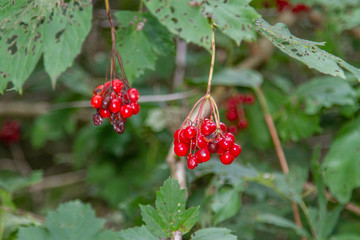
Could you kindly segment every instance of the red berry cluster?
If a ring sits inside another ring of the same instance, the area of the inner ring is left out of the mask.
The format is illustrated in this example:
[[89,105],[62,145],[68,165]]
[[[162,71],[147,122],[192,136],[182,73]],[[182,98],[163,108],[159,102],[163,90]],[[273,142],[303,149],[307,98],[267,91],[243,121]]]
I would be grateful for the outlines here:
[[236,123],[230,126],[229,125],[228,131],[233,134],[235,135],[240,129],[244,129],[248,127],[248,122],[246,118],[244,109],[243,104],[253,104],[255,100],[255,98],[253,94],[238,94],[232,97],[231,97],[227,100],[227,104],[226,117],[230,122]]
[[296,13],[309,11],[310,9],[310,7],[305,4],[301,3],[295,4],[297,5],[293,5],[287,0],[276,0],[277,8],[280,13],[286,9],[290,9],[292,12]]
[[93,91],[93,96],[91,100],[91,105],[97,109],[97,113],[93,114],[93,123],[97,126],[102,124],[104,118],[109,118],[110,122],[113,126],[115,132],[121,134],[124,132],[125,128],[126,119],[130,117],[139,113],[140,109],[138,102],[139,96],[140,96],[138,90],[135,88],[129,88],[127,82],[125,83],[119,79],[115,79],[106,83],[97,87]]
[[0,129],[0,140],[5,144],[9,144],[14,143],[20,140],[21,134],[21,126],[19,122],[17,121],[5,121]]
[[227,128],[224,123],[220,122],[219,126],[208,117],[194,122],[191,122],[182,128],[177,130],[174,135],[174,151],[177,156],[187,156],[187,165],[189,169],[193,169],[200,163],[206,162],[210,159],[210,155],[217,153],[221,162],[226,165],[231,164],[236,157],[238,157],[241,152],[241,146],[235,143],[235,138],[233,134],[226,132]]

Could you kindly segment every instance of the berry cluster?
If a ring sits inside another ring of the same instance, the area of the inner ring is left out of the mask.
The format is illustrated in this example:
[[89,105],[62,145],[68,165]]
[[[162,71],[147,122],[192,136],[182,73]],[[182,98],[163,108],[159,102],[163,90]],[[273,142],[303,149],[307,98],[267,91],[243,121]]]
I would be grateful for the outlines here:
[[301,3],[295,4],[297,5],[293,5],[287,0],[276,0],[277,9],[280,13],[281,12],[287,9],[288,9],[295,13],[306,12],[310,10],[310,7],[305,4]]
[[115,79],[106,83],[97,87],[93,91],[93,96],[91,100],[91,105],[97,109],[97,113],[93,114],[93,123],[97,126],[102,124],[104,118],[109,118],[110,122],[113,126],[115,133],[121,134],[124,132],[125,128],[126,119],[131,117],[132,115],[136,115],[140,111],[140,107],[138,103],[139,95],[139,91],[135,88],[129,88],[128,83],[123,81],[119,79]]
[[230,122],[236,123],[230,126],[229,125],[228,131],[233,134],[235,135],[240,129],[244,129],[248,127],[248,122],[246,118],[244,109],[243,104],[253,104],[255,100],[255,99],[254,95],[250,94],[240,94],[240,93],[236,95],[232,97],[231,97],[227,100],[227,104],[226,117]]
[[21,134],[21,126],[19,122],[17,121],[8,121],[4,122],[0,129],[0,140],[5,144],[9,144],[14,143],[20,140]]
[[174,134],[174,151],[177,156],[187,156],[187,165],[189,169],[194,169],[198,164],[209,161],[211,154],[218,154],[221,162],[226,165],[231,164],[236,157],[241,153],[241,149],[240,145],[236,144],[234,135],[226,131],[227,129],[226,125],[221,122],[217,125],[210,116],[205,118],[192,121],[189,120],[182,128],[176,130]]

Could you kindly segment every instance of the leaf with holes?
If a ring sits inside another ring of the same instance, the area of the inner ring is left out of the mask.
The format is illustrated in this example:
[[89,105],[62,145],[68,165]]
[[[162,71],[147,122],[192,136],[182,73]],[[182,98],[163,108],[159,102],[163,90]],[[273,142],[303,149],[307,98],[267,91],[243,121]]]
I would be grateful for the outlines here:
[[254,20],[260,16],[249,4],[251,0],[230,0],[226,1],[220,0],[207,1],[207,2],[203,4],[204,8],[204,11],[207,16],[211,16],[220,30],[231,38],[239,45],[243,40],[250,41],[256,39],[256,33],[254,24]]
[[358,80],[360,80],[360,69],[357,68],[351,65],[339,58],[319,48],[319,46],[323,46],[324,43],[310,41],[298,38],[292,35],[289,31],[286,25],[282,23],[277,23],[276,25],[272,26],[262,18],[260,18],[256,21],[257,29],[262,35],[268,39],[277,47],[283,52],[290,56],[304,63],[309,67],[317,70],[323,73],[344,78],[345,78],[345,74],[341,68],[342,67],[346,69],[355,75]]
[[200,3],[192,1],[176,0],[170,0],[166,1],[160,0],[145,0],[144,2],[146,6],[152,14],[158,18],[159,22],[168,28],[170,32],[182,38],[187,42],[191,42],[205,48],[209,51],[211,50],[211,29],[207,19],[201,13],[202,9]]
[[141,212],[142,216],[147,228],[152,232],[158,236],[163,238],[167,236],[172,238],[174,231],[179,231],[184,234],[190,231],[191,229],[197,221],[199,216],[199,207],[192,207],[186,210],[185,211],[186,198],[186,194],[185,190],[181,190],[179,185],[177,181],[173,178],[169,178],[160,189],[157,194],[155,205],[156,205],[156,209],[149,205],[145,206],[141,206]]
[[118,48],[122,58],[126,74],[130,82],[132,82],[141,75],[144,74],[144,70],[148,69],[153,70],[155,69],[155,64],[159,56],[168,54],[174,52],[174,45],[170,34],[165,27],[162,26],[151,14],[128,11],[116,11],[115,16],[120,24],[117,32],[115,33],[119,43]]
[[357,101],[357,93],[351,86],[348,82],[336,77],[332,77],[324,77],[312,79],[312,80],[303,84],[297,89],[296,94],[304,101],[306,106],[305,110],[307,114],[315,114],[319,112],[322,108],[330,108],[336,105],[341,106],[353,106]]
[[322,166],[325,172],[325,182],[333,196],[341,203],[345,204],[350,200],[353,189],[360,187],[360,147],[359,143],[360,139],[360,118],[358,118],[342,127],[338,135],[333,142],[325,158]]
[[73,64],[74,58],[81,52],[81,47],[91,28],[92,10],[92,5],[86,1],[70,1],[69,3],[63,6],[56,5],[51,16],[51,21],[46,21],[45,27],[44,50],[44,63],[45,69],[51,78],[54,87],[56,81],[60,74]]
[[239,239],[235,235],[231,234],[231,230],[224,228],[206,228],[199,230],[193,234],[191,240],[235,240]]

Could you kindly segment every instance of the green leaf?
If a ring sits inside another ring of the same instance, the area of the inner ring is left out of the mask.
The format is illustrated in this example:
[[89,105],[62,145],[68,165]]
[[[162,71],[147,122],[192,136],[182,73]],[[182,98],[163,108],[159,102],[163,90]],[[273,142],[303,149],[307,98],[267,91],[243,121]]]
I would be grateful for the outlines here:
[[28,216],[19,216],[12,214],[4,212],[3,214],[4,228],[4,236],[3,234],[4,239],[8,239],[9,236],[16,233],[19,227],[23,226],[32,225],[40,225],[41,222],[37,219],[31,218]]
[[284,108],[279,112],[279,116],[275,121],[277,126],[278,132],[280,136],[283,141],[290,141],[288,140],[297,141],[309,137],[316,133],[320,132],[321,128],[320,127],[320,117],[317,115],[310,116],[305,114],[298,106],[293,106],[290,104],[286,104]]
[[0,189],[2,189],[7,192],[12,193],[20,189],[35,183],[41,181],[42,177],[42,171],[33,171],[30,176],[26,178],[17,173],[5,170],[1,170],[0,173]]
[[323,77],[319,78],[315,78],[310,81],[303,84],[296,90],[296,94],[305,102],[305,112],[308,114],[315,114],[319,112],[322,108],[330,108],[336,105],[341,106],[350,106],[354,105],[357,101],[357,93],[351,86],[348,82],[336,77]]
[[242,87],[246,87],[254,89],[258,87],[262,84],[263,80],[262,75],[259,73],[253,70],[248,69],[244,70],[230,69],[225,69],[213,75],[212,85],[236,86]]
[[331,234],[336,226],[337,223],[341,212],[343,210],[343,206],[339,206],[337,207],[331,211],[327,211],[322,213],[321,210],[314,208],[309,208],[309,215],[314,225],[315,229],[318,239],[327,239]]
[[243,40],[250,41],[256,39],[256,33],[254,24],[254,20],[260,16],[249,4],[251,0],[231,0],[227,1],[219,0],[213,0],[203,4],[206,16],[211,16],[220,30],[234,40],[239,45]]
[[360,150],[359,146],[360,136],[360,118],[358,118],[342,127],[338,135],[334,140],[327,155],[326,155],[322,166],[325,172],[325,182],[333,196],[341,203],[346,204],[350,199],[352,194],[352,190],[360,186]]
[[279,227],[286,228],[290,229],[294,231],[300,236],[310,237],[306,230],[297,226],[295,223],[287,219],[280,216],[275,215],[271,214],[264,213],[262,214],[258,214],[256,217],[256,221],[259,222],[270,224],[274,225]]
[[159,55],[165,55],[174,51],[174,45],[170,34],[165,27],[163,27],[150,13],[141,13],[129,11],[118,11],[114,14],[120,24],[115,36],[118,40],[118,49],[123,61],[125,71],[130,83],[143,74],[146,69],[155,70],[155,64]]
[[196,3],[190,4],[190,1],[178,0],[169,0],[165,1],[161,0],[146,0],[144,2],[146,6],[153,15],[158,19],[160,23],[167,27],[170,32],[182,38],[187,42],[191,42],[205,48],[210,51],[211,47],[211,29],[207,19],[202,15],[200,3]]
[[158,238],[153,235],[149,232],[145,226],[140,226],[142,227],[137,227],[131,228],[124,230],[120,231],[118,235],[121,238],[118,240],[158,240]]
[[344,71],[340,68],[342,67],[346,69],[355,75],[358,80],[360,80],[360,69],[356,68],[339,58],[319,48],[318,46],[323,46],[324,43],[315,42],[302,39],[296,37],[291,34],[288,29],[286,25],[282,23],[277,23],[276,25],[272,26],[262,18],[259,18],[256,22],[257,28],[260,33],[269,40],[277,47],[282,51],[288,55],[302,62],[308,66],[308,67],[313,68],[323,73],[344,78],[345,78]]
[[224,228],[207,228],[199,230],[193,234],[191,240],[232,240],[236,240],[238,239],[236,235],[231,234],[231,230]]
[[241,206],[240,191],[240,189],[230,188],[221,188],[219,191],[215,192],[214,196],[213,197],[213,202],[211,205],[212,210],[215,214],[215,224],[217,224],[232,217],[236,215],[239,210]]
[[31,226],[29,227],[21,227],[20,226],[17,240],[49,240],[53,238],[50,238],[50,235],[44,228]]
[[356,234],[349,233],[347,234],[336,235],[330,238],[330,240],[360,240],[360,235]]
[[155,205],[156,205],[156,209],[148,205],[146,206],[140,206],[142,216],[147,228],[156,235],[160,237],[171,237],[175,231],[179,231],[184,234],[190,231],[191,229],[197,221],[199,216],[199,207],[193,207],[185,210],[186,200],[186,194],[185,190],[181,190],[179,185],[177,181],[173,178],[169,178],[160,189],[157,194]]
[[92,5],[86,1],[70,1],[69,3],[63,6],[58,5],[55,7],[51,16],[51,20],[45,25],[44,52],[44,63],[45,69],[50,76],[54,87],[54,85],[59,75],[72,65],[75,58],[81,51],[81,47],[91,28],[92,12]]

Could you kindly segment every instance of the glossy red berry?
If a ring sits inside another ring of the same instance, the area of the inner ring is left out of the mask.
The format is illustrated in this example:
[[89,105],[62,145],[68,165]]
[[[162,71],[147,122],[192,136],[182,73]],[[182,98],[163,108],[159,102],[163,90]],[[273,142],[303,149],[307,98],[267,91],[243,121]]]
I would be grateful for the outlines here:
[[193,152],[194,149],[195,151],[197,147],[196,143],[196,139],[192,139],[190,143],[190,148]]
[[199,163],[208,161],[210,158],[210,153],[207,149],[203,148],[196,152],[196,156],[198,160]]
[[230,133],[226,133],[225,136],[225,138],[231,138],[233,142],[235,142],[235,138],[233,134],[229,132]]
[[132,102],[136,102],[139,98],[140,95],[139,94],[138,90],[135,88],[131,88],[129,89],[128,90],[128,96],[130,101]]
[[109,110],[114,113],[118,113],[120,111],[121,107],[121,103],[115,98],[116,99],[112,99],[110,104],[109,106]]
[[182,129],[180,132],[180,142],[187,143],[191,142],[190,141],[190,139],[185,136],[185,129]]
[[177,129],[174,134],[174,140],[179,142],[180,140],[180,129]]
[[110,117],[111,113],[110,110],[101,108],[99,110],[99,114],[100,114],[102,118],[106,118]]
[[123,118],[130,118],[133,114],[133,110],[131,106],[129,105],[123,105],[122,107],[121,105],[120,113]]
[[233,147],[231,147],[230,146],[229,153],[235,157],[235,158],[239,156],[242,150],[240,145],[239,145],[235,143],[231,146]]
[[140,105],[136,102],[132,102],[130,105],[133,110],[133,114],[135,115],[139,113],[140,109]]
[[207,136],[214,132],[216,129],[216,125],[210,121],[206,122],[204,122],[201,127],[201,134],[204,134],[202,135]]
[[117,93],[121,92],[121,91],[123,87],[123,82],[121,80],[117,79],[116,79],[112,81],[112,87],[115,93]]
[[102,96],[98,95],[94,95],[91,99],[91,105],[95,108],[100,108],[102,104],[103,98]]
[[197,159],[195,155],[193,154],[189,154],[187,158],[187,164],[188,168],[192,170],[193,169],[198,165]]
[[225,150],[227,150],[232,146],[234,142],[231,138],[227,137],[223,138],[219,141],[219,147]]
[[220,128],[224,133],[228,130],[227,129],[226,125],[222,122],[220,122]]
[[206,148],[208,144],[204,137],[205,136],[199,135],[197,139],[197,146],[200,148]]
[[186,156],[189,150],[189,148],[187,144],[183,143],[177,143],[179,144],[175,144],[174,147],[174,151],[177,156]]
[[226,117],[229,121],[233,121],[237,119],[238,117],[238,115],[236,111],[227,111],[226,116]]
[[238,125],[240,129],[244,129],[247,128],[248,124],[247,120],[245,119],[241,119],[238,124]]
[[220,155],[225,154],[226,150],[222,149],[224,148],[219,147],[217,151],[218,152],[216,153]]
[[210,153],[216,153],[218,151],[219,145],[217,142],[212,142],[208,143],[208,144],[207,148]]
[[225,154],[219,156],[220,161],[224,164],[227,165],[231,164],[233,162],[234,158],[234,156],[229,153],[225,153]]
[[197,133],[196,128],[192,126],[189,126],[185,128],[184,132],[184,136],[189,139],[193,139],[196,135]]

